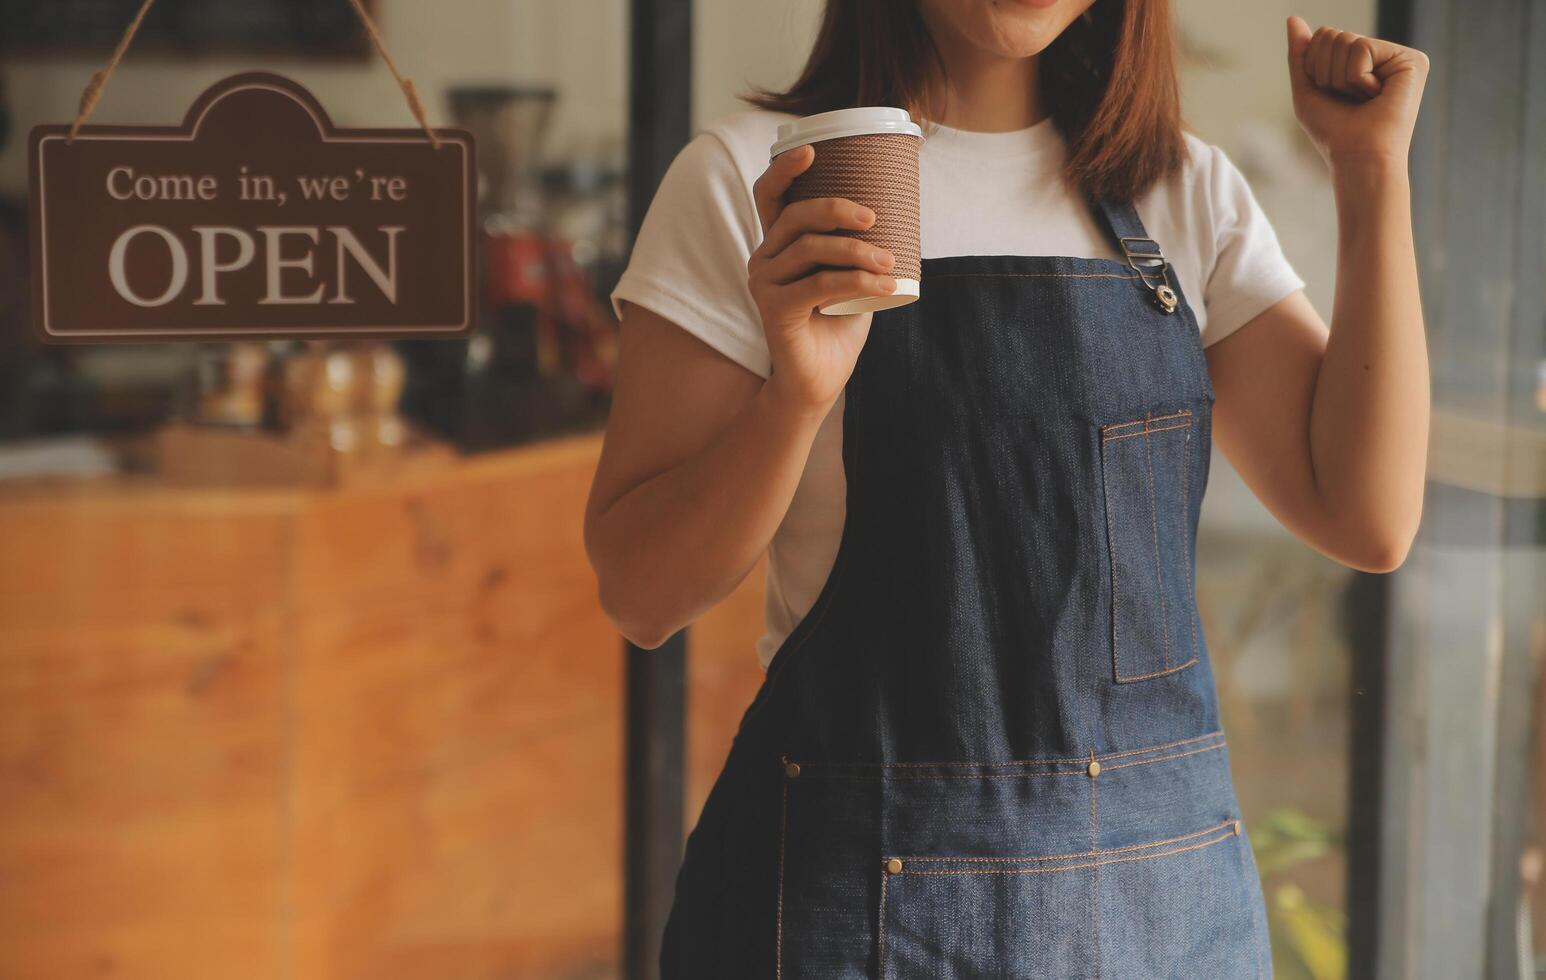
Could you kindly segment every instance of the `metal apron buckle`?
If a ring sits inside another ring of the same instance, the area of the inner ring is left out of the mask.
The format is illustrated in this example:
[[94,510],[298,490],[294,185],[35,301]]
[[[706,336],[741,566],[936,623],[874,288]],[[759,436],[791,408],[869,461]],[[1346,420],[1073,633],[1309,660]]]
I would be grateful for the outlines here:
[[[1128,264],[1138,276],[1143,285],[1152,292],[1155,303],[1164,314],[1173,314],[1178,304],[1178,297],[1170,284],[1168,274],[1169,266],[1163,255],[1157,242],[1149,238],[1135,237],[1121,237],[1119,241]],[[1156,265],[1140,266],[1139,261],[1159,263]],[[1157,281],[1151,281],[1149,275],[1158,272]]]

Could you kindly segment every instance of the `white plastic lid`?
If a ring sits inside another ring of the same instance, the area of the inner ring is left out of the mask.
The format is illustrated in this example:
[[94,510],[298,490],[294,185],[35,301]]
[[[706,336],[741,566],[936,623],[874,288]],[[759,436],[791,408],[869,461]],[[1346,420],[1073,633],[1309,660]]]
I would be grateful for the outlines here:
[[897,133],[922,137],[922,131],[905,109],[892,107],[861,107],[826,112],[804,117],[781,125],[778,130],[778,138],[770,150],[770,158],[798,146],[825,140],[852,136],[882,133]]

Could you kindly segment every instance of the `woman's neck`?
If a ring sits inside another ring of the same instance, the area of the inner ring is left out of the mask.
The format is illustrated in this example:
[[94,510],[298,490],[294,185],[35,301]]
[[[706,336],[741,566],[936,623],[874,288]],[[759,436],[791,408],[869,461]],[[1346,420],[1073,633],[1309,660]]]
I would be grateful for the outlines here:
[[953,128],[971,131],[994,132],[1018,130],[1034,125],[1047,117],[1040,89],[1039,56],[1009,59],[990,56],[959,38],[939,39],[938,44],[944,65],[944,76],[935,82],[937,122]]

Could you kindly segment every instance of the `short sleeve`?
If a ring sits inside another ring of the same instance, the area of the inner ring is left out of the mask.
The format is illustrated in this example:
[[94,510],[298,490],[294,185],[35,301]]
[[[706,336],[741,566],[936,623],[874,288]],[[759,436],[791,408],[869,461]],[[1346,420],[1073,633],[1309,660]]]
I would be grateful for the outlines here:
[[1221,149],[1208,147],[1211,157],[1207,183],[1208,206],[1212,216],[1215,260],[1203,291],[1207,318],[1202,340],[1205,347],[1218,342],[1288,295],[1305,286],[1285,256],[1274,229],[1261,208],[1244,177]]
[[750,189],[725,144],[713,133],[700,133],[681,150],[668,169],[648,208],[625,270],[610,298],[619,317],[624,300],[648,309],[683,328],[735,362],[766,379],[771,373],[771,360],[758,312],[747,283],[747,263],[762,234]]

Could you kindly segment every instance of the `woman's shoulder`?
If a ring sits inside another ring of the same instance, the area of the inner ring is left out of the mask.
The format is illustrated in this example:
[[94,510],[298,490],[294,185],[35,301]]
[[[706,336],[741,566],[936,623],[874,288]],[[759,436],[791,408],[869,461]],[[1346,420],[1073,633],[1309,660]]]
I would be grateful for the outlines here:
[[1205,305],[1205,316],[1198,319],[1204,327],[1205,343],[1216,342],[1303,283],[1285,257],[1272,224],[1258,202],[1246,176],[1224,149],[1192,133],[1186,133],[1183,166],[1148,192],[1148,200],[1139,202],[1139,211],[1151,233],[1173,256],[1191,297]]
[[1181,166],[1151,187],[1137,203],[1144,220],[1155,226],[1152,230],[1180,240],[1190,240],[1205,263],[1218,241],[1241,223],[1265,224],[1246,177],[1224,149],[1191,132],[1184,133],[1184,152]]
[[1168,175],[1155,183],[1145,194],[1152,199],[1163,199],[1172,204],[1206,195],[1220,180],[1238,176],[1238,170],[1222,148],[1189,131],[1183,133],[1183,151],[1180,165]]
[[1212,217],[1225,205],[1237,201],[1241,195],[1250,193],[1248,181],[1240,169],[1223,148],[1191,132],[1184,132],[1183,137],[1184,150],[1181,164],[1174,172],[1151,188],[1148,195],[1153,203],[1159,204],[1162,200],[1166,210],[1193,212],[1195,217]]
[[701,236],[711,231],[731,230],[748,251],[756,246],[760,233],[753,192],[753,184],[768,166],[768,149],[774,141],[779,124],[792,116],[759,109],[747,109],[723,114],[698,127],[689,141],[679,150],[656,191],[650,211],[669,216],[669,223],[676,228],[693,228],[694,235]]
[[748,186],[766,169],[769,159],[768,151],[777,138],[778,126],[797,117],[790,114],[752,107],[720,114],[701,126],[689,147],[695,147],[703,156],[722,155],[723,162],[730,163]]

